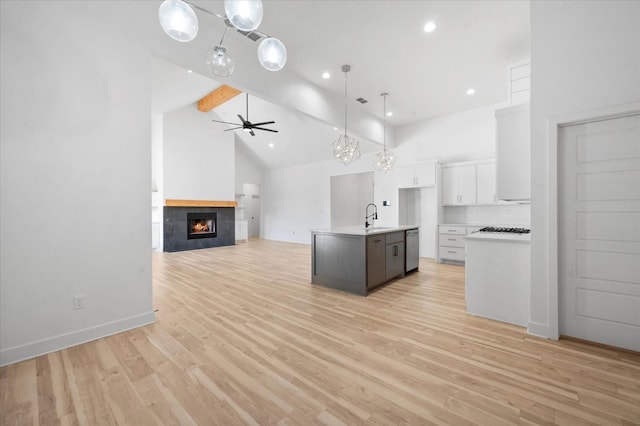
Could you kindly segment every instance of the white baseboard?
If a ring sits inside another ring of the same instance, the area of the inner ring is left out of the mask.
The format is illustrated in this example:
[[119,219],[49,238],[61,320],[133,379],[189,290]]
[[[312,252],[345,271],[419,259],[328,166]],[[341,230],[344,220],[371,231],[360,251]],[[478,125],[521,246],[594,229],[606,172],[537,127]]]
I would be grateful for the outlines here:
[[155,320],[155,314],[151,311],[146,313],[91,327],[86,328],[22,345],[0,350],[0,366],[4,366],[52,352],[108,336],[153,323]]
[[528,334],[549,339],[551,338],[550,328],[547,323],[541,323],[530,321],[528,323],[527,332]]

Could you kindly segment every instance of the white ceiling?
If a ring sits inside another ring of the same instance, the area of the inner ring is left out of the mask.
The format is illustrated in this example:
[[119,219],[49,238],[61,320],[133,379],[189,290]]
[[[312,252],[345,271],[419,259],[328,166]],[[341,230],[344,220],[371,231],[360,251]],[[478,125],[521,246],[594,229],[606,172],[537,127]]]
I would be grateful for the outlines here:
[[[344,75],[340,70],[342,64],[350,64],[353,68],[348,75],[349,99],[362,97],[368,100],[366,105],[354,105],[377,117],[382,118],[381,91],[390,92],[386,106],[395,114],[386,122],[392,127],[492,104],[508,101],[507,66],[529,59],[530,53],[529,1],[353,1],[268,1],[264,3],[264,18],[259,30],[282,40],[288,51],[287,70],[340,97],[344,97]],[[330,144],[340,134],[331,127],[299,112],[264,101],[257,92],[250,97],[250,121],[274,120],[279,133],[257,132],[255,138],[237,131],[245,145],[270,168],[330,159]],[[162,112],[194,102],[223,83],[179,68],[160,60],[155,60],[153,74],[153,112]],[[238,113],[245,114],[245,96],[239,96],[209,112],[210,118],[236,122]],[[197,4],[217,13],[223,13],[223,3],[219,1],[197,1]],[[361,140],[363,153],[379,150],[378,144]],[[428,34],[422,30],[428,20],[436,22],[437,30]],[[326,80],[320,78],[323,71],[329,71],[333,78]],[[212,131],[223,131],[225,125],[212,124]],[[246,38],[246,49],[256,49],[256,45]],[[472,86],[477,92],[469,97],[465,92]],[[201,26],[210,23],[208,19],[200,19]],[[230,32],[227,37],[243,37]],[[276,146],[272,149],[268,148],[270,141]]]

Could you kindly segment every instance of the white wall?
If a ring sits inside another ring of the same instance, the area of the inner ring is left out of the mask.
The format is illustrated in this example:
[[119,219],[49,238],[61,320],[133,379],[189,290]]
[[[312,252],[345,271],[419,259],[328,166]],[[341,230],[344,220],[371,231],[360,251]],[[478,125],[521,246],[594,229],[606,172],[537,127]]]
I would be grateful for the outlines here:
[[235,199],[235,145],[233,132],[224,132],[212,125],[211,120],[214,116],[198,111],[195,103],[163,114],[163,183],[165,199],[216,200],[230,201]]
[[441,223],[452,224],[470,224],[485,225],[530,227],[531,221],[529,204],[502,204],[498,205],[460,206],[445,206],[443,209],[443,217]]
[[[365,226],[365,211],[369,203],[373,203],[374,199],[374,172],[366,172],[364,173],[350,174],[330,177],[330,197],[331,227],[354,226]],[[372,227],[374,224],[374,218],[367,220]],[[374,214],[374,209],[370,208],[370,214]]]
[[495,109],[500,106],[488,106],[482,108],[466,111],[416,123],[410,124],[397,128],[395,133],[396,145],[395,150],[399,164],[410,164],[422,161],[435,159],[443,163],[461,161],[486,159],[495,157]]
[[262,184],[263,176],[265,169],[264,164],[251,153],[247,148],[243,146],[243,142],[239,140],[237,135],[234,137],[235,141],[235,193],[238,194],[243,193],[243,184],[247,183]]
[[532,80],[531,95],[532,213],[531,315],[529,329],[531,333],[549,337],[557,337],[557,259],[555,255],[556,235],[553,228],[553,211],[557,203],[554,197],[556,185],[555,170],[549,169],[556,154],[549,146],[557,137],[556,128],[551,128],[548,134],[547,120],[556,120],[582,113],[583,117],[592,111],[640,101],[640,1],[577,1],[555,2],[533,1],[532,6]]
[[[357,161],[347,166],[332,160],[286,168],[270,170],[264,175],[265,181],[263,187],[263,238],[267,239],[310,244],[310,230],[317,229],[329,228],[331,224],[330,191],[330,176],[368,172],[372,171],[373,155],[365,154]],[[387,221],[385,217],[387,210],[381,207],[382,199],[397,199],[397,195],[390,194],[380,191],[377,186],[374,195],[374,201],[379,207],[379,220],[376,224],[382,226]],[[374,179],[378,179],[377,172]]]
[[[150,215],[151,189],[150,56],[144,34],[138,31],[140,11],[147,7],[137,2],[63,2],[45,1],[11,2],[1,1],[0,6],[0,171],[0,365],[9,363],[151,322],[154,320],[151,287]],[[85,296],[85,309],[73,310],[73,296]]]

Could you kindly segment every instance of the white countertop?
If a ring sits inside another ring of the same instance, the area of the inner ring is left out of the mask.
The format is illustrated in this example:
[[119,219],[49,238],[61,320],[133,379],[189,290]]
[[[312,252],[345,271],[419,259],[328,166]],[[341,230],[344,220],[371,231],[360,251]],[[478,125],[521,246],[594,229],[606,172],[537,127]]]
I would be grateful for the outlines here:
[[385,227],[372,227],[366,228],[362,226],[335,227],[327,229],[310,230],[314,233],[327,233],[349,235],[354,235],[363,236],[402,231],[419,228],[419,226],[410,226]]
[[466,241],[494,241],[505,242],[526,243],[530,243],[531,237],[531,233],[523,234],[514,233],[496,232],[474,232],[476,233],[469,234],[464,237]]

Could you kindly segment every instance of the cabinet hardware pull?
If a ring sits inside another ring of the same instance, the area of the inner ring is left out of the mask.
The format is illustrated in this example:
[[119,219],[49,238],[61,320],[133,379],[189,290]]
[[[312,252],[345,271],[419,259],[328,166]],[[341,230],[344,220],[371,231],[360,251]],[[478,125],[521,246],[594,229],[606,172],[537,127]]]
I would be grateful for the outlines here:
[[455,251],[450,251],[449,249],[448,253],[452,253],[454,254],[457,252]]

